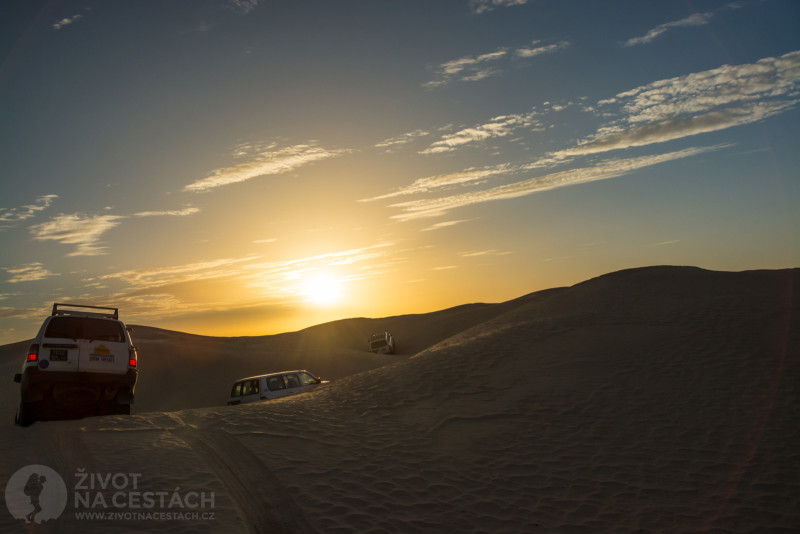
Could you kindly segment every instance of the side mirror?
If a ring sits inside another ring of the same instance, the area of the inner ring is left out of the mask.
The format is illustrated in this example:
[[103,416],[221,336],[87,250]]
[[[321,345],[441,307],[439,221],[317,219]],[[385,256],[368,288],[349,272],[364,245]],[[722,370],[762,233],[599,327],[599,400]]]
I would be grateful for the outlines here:
[[16,373],[14,376],[14,382],[18,383],[22,383],[21,382],[22,375],[20,373]]

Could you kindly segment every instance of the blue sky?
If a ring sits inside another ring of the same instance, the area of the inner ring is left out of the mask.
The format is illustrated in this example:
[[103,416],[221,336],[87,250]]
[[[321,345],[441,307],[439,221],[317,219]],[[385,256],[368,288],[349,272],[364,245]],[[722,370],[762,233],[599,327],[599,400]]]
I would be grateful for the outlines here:
[[0,6],[0,166],[0,344],[31,337],[54,300],[118,306],[126,321],[211,335],[265,334],[295,329],[338,318],[423,312],[474,301],[499,302],[544,288],[570,284],[617,269],[656,264],[678,264],[725,270],[800,266],[800,155],[800,4],[789,0],[662,2],[563,2],[539,0],[364,1],[164,1],[140,2],[10,1]]

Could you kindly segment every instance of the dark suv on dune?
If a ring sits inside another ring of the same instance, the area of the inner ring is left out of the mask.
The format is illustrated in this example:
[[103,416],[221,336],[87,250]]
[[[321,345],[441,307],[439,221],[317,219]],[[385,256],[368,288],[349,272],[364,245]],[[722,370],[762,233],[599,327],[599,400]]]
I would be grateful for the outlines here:
[[127,328],[120,319],[117,308],[110,308],[56,303],[31,344],[20,372],[13,379],[20,384],[20,403],[14,423],[25,426],[39,420],[81,417],[92,415],[129,414],[134,400],[134,390],[138,375],[137,363],[138,358]]

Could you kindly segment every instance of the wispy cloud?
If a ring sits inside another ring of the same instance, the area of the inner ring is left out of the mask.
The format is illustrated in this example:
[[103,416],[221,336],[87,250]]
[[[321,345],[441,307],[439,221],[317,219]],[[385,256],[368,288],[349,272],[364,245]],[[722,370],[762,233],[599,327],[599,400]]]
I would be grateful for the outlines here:
[[667,240],[669,241],[665,241],[654,243],[647,245],[649,247],[656,247],[667,246],[675,244],[680,242],[680,240]]
[[369,246],[280,261],[263,262],[261,255],[252,255],[236,258],[227,258],[149,269],[132,269],[101,276],[99,280],[118,279],[132,286],[155,288],[192,281],[198,281],[224,277],[229,278],[246,279],[253,285],[261,285],[260,280],[266,280],[270,275],[296,273],[311,268],[332,267],[365,262],[383,257],[394,244],[386,242]]
[[[39,320],[40,322],[42,316],[47,314],[48,310],[45,308],[28,308],[6,307],[0,307],[0,318],[7,318],[30,319]],[[14,332],[13,328],[8,331]],[[29,335],[29,332],[24,335]]]
[[508,50],[503,48],[494,52],[486,53],[474,57],[468,56],[457,59],[448,61],[434,68],[435,79],[423,85],[427,87],[435,87],[448,84],[453,81],[475,81],[489,77],[496,72],[490,65],[508,55]]
[[707,113],[702,115],[670,119],[655,123],[643,125],[619,132],[599,135],[595,139],[574,148],[561,151],[563,155],[590,154],[653,144],[729,128],[758,121],[780,113],[793,106],[795,103],[765,103],[761,102]]
[[650,43],[659,36],[671,29],[676,28],[694,26],[699,26],[708,24],[710,19],[714,13],[706,12],[708,13],[695,13],[683,19],[662,24],[651,29],[643,36],[628,39],[623,45],[627,47]]
[[155,211],[146,211],[138,212],[131,216],[127,215],[88,215],[83,213],[61,214],[45,222],[31,226],[29,230],[35,240],[51,240],[67,245],[76,245],[76,249],[66,256],[95,256],[107,254],[106,247],[101,241],[102,236],[108,231],[118,226],[122,221],[131,217],[138,218],[160,216],[188,216],[199,212],[199,208],[187,207],[179,210]]
[[517,198],[535,193],[567,186],[614,178],[628,174],[636,170],[666,162],[697,155],[721,148],[720,146],[687,149],[659,155],[622,159],[607,160],[592,166],[568,170],[531,178],[513,183],[484,190],[470,192],[438,198],[424,199],[394,204],[390,206],[399,209],[403,212],[392,217],[393,219],[404,221],[420,218],[441,216],[456,208],[498,200]]
[[124,217],[111,215],[92,216],[77,213],[68,215],[60,215],[46,222],[32,226],[30,230],[35,240],[53,240],[64,244],[77,245],[77,249],[67,256],[92,256],[105,254],[105,247],[100,244],[100,238],[107,231],[117,226]]
[[561,156],[589,154],[662,142],[756,122],[781,113],[796,106],[800,99],[800,50],[775,58],[764,58],[755,63],[734,66],[726,65],[715,69],[659,81],[621,93],[612,98],[599,102],[604,112],[610,113],[613,106],[618,106],[617,119],[577,146],[560,152]]
[[0,229],[11,226],[15,223],[34,217],[39,212],[43,211],[49,207],[59,195],[44,195],[37,198],[34,204],[26,205],[14,208],[0,208]]
[[433,176],[419,179],[412,183],[411,185],[390,193],[370,198],[362,199],[359,202],[368,202],[401,196],[424,193],[448,187],[467,184],[473,184],[482,182],[493,176],[503,175],[514,171],[515,168],[507,164],[499,164],[501,165],[479,168],[469,168],[461,171]]
[[207,280],[213,278],[226,277],[242,273],[240,266],[247,263],[260,258],[260,256],[253,255],[240,258],[226,258],[194,263],[150,269],[138,269],[126,270],[111,274],[100,276],[99,280],[119,279],[134,287],[145,287],[154,288],[191,281]]
[[537,130],[542,130],[546,129],[536,118],[536,111],[527,113],[506,115],[494,117],[486,123],[463,129],[451,134],[446,135],[419,153],[422,154],[433,154],[453,151],[461,146],[491,139],[509,136],[522,128],[528,131]]
[[83,18],[83,15],[77,14],[70,17],[66,17],[53,24],[52,26],[55,30],[59,30],[65,27],[74,23]]
[[247,266],[245,280],[249,287],[261,290],[268,298],[289,301],[296,298],[304,292],[302,281],[304,276],[321,270],[335,272],[344,267],[347,274],[341,276],[341,281],[348,282],[372,278],[393,270],[399,260],[393,257],[396,253],[393,242],[383,242],[372,245],[282,261],[257,262]]
[[482,80],[502,73],[509,61],[533,58],[540,55],[552,53],[569,46],[570,42],[564,41],[554,44],[538,46],[541,41],[534,41],[532,45],[513,49],[504,47],[495,51],[473,56],[466,56],[445,62],[432,68],[435,78],[422,86],[433,88],[443,86],[453,82],[466,82]]
[[[522,196],[549,189],[616,177],[640,168],[729,146],[724,144],[636,158],[607,159],[598,163],[521,180],[515,177],[574,163],[580,158],[612,151],[656,144],[760,121],[793,108],[800,102],[800,50],[775,58],[765,58],[755,63],[735,66],[726,65],[710,70],[658,81],[616,95],[584,108],[609,121],[594,133],[574,146],[545,154],[533,162],[521,164],[506,164],[476,168],[418,179],[410,185],[386,194],[361,200],[372,201],[418,194],[433,194],[438,197],[395,203],[390,206],[402,211],[392,219],[403,220],[444,215],[454,208],[488,201]],[[445,135],[421,153],[446,152],[467,144],[511,135],[524,128],[535,130],[542,126],[535,110],[530,113],[497,117],[484,124]],[[512,183],[478,191],[476,186],[498,178],[518,180]],[[474,189],[470,192],[448,195],[443,192],[457,187]],[[424,230],[440,228],[435,225]]]
[[390,149],[410,143],[422,137],[430,135],[427,131],[420,129],[411,132],[405,133],[401,135],[381,141],[374,146],[377,148],[385,148]]
[[246,14],[250,12],[258,6],[260,0],[228,0],[229,5],[241,13]]
[[506,251],[498,251],[494,249],[486,250],[472,252],[464,252],[459,254],[463,257],[472,257],[495,256],[503,256],[513,254],[512,252]]
[[85,280],[86,287],[103,287],[120,283],[126,286],[105,298],[123,304],[135,314],[143,314],[149,317],[167,317],[198,310],[216,311],[254,306],[272,306],[295,305],[305,293],[305,280],[316,272],[341,273],[340,281],[347,283],[374,277],[393,269],[399,260],[391,257],[397,253],[390,242],[381,242],[374,245],[285,260],[267,261],[260,255],[226,258],[146,269],[129,269]]
[[154,211],[147,211],[135,213],[133,217],[143,217],[166,216],[177,216],[179,217],[192,215],[200,212],[200,209],[195,207],[188,207],[178,210]]
[[673,21],[658,25],[648,31],[645,35],[628,39],[623,45],[627,47],[635,46],[650,43],[658,37],[671,30],[677,28],[700,26],[707,25],[717,12],[723,9],[737,9],[743,7],[744,4],[740,2],[734,2],[723,7],[717,10],[700,13],[695,13],[679,20]]
[[623,105],[630,123],[653,122],[683,114],[704,112],[721,106],[736,105],[740,103],[776,99],[781,102],[788,98],[795,102],[800,94],[800,51],[794,51],[777,58],[772,57],[764,58],[752,64],[726,65],[710,70],[658,81],[618,94],[617,98]]
[[4,269],[12,277],[7,281],[10,283],[16,283],[34,281],[39,280],[58,275],[45,268],[41,262],[36,262],[24,266]]
[[438,230],[444,228],[452,227],[462,223],[467,222],[472,219],[463,219],[461,220],[456,220],[448,221],[437,223],[423,229],[421,231],[433,231]]
[[529,0],[470,0],[470,7],[474,13],[479,14],[494,10],[495,8],[522,5],[526,4]]
[[263,176],[276,175],[286,173],[313,162],[335,157],[350,151],[346,150],[330,150],[311,144],[302,144],[280,149],[271,148],[260,153],[250,161],[229,167],[218,169],[214,171],[207,177],[188,184],[183,190],[193,192],[201,192]]
[[[570,46],[569,41],[561,41],[559,43],[541,46],[523,47],[514,51],[514,53],[517,57],[524,58],[530,58],[545,54],[552,53]],[[537,42],[533,44],[539,43]]]

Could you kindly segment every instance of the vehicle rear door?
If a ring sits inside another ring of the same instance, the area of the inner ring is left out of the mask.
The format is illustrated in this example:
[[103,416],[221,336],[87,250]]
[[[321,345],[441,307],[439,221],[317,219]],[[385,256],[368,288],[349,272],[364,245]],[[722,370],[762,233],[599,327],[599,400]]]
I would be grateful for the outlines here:
[[58,372],[69,372],[78,370],[80,354],[80,343],[81,317],[55,316],[49,319],[40,341],[38,364],[40,370],[47,372],[51,371]]
[[89,317],[82,317],[82,325],[81,338],[78,342],[80,347],[80,357],[78,370],[82,372],[97,373],[124,374],[128,371],[129,350],[126,332],[121,322],[115,320]]

